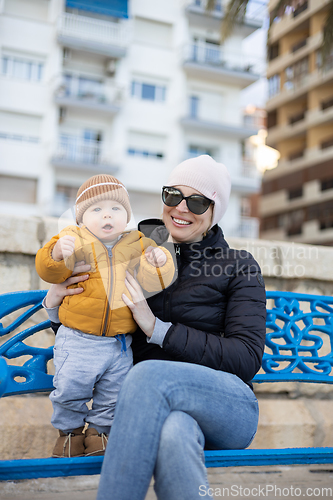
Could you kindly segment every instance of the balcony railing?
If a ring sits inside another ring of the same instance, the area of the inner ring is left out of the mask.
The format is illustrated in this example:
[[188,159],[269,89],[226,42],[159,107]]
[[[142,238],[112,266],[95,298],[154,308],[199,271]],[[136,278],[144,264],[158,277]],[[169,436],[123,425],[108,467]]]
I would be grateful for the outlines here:
[[300,41],[294,45],[292,46],[291,51],[293,53],[297,52],[299,50],[305,46],[307,45],[307,38],[304,38],[304,39]]
[[102,145],[101,141],[84,140],[74,136],[62,135],[59,140],[56,151],[54,155],[53,160],[60,163],[65,162],[81,164],[98,165],[108,163],[102,156]]
[[243,158],[242,163],[241,173],[243,177],[250,178],[258,178],[260,174],[258,170],[254,161],[249,159]]
[[290,125],[294,125],[296,123],[305,119],[305,111],[303,111],[301,112],[296,114],[289,117],[289,123]]
[[333,99],[332,97],[328,99],[324,101],[323,101],[319,104],[321,104],[321,110],[325,110],[331,108],[333,105]]
[[61,78],[61,82],[56,89],[55,94],[56,99],[71,99],[82,103],[97,104],[105,104],[120,105],[123,99],[124,93],[124,89],[118,86],[112,85],[104,85],[103,83],[96,81],[96,82],[85,79],[81,79],[78,77],[65,77]]
[[329,148],[333,146],[333,137],[331,138],[326,140],[322,142],[321,141],[320,147],[321,149],[325,149]]
[[222,47],[216,44],[205,42],[195,42],[184,47],[184,61],[189,62],[196,63],[230,71],[245,72],[258,75],[262,73],[264,66],[263,61],[257,58],[241,53],[231,53],[228,51],[224,51]]
[[[223,2],[220,0],[216,0],[215,4],[213,9],[209,11],[206,10],[207,0],[188,0],[188,7],[191,9],[196,9],[200,10],[204,14],[210,14],[217,17],[222,18],[224,13]],[[265,6],[259,3],[259,8],[257,3],[253,2],[247,9],[247,10],[244,22],[247,23],[255,22],[256,23],[262,23],[264,19],[265,15]]]
[[288,156],[288,160],[291,161],[296,160],[303,157],[304,155],[305,150],[303,149],[299,149],[301,150],[298,150],[289,154]]
[[82,39],[106,45],[115,45],[123,47],[127,46],[129,38],[129,31],[126,25],[122,23],[117,23],[100,20],[84,16],[68,13],[64,13],[59,17],[58,34],[67,37]]
[[251,217],[241,217],[241,219],[240,223],[238,227],[236,236],[238,237],[247,238],[257,239],[259,235],[259,221],[257,218]]
[[293,15],[294,19],[296,17],[306,10],[307,10],[308,6],[308,1],[306,0],[302,3],[294,10]]

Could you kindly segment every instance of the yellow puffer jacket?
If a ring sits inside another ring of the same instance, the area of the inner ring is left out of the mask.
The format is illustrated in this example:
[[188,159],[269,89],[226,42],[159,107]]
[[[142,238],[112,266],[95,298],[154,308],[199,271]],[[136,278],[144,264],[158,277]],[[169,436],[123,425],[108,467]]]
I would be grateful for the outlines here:
[[[88,280],[72,286],[70,288],[81,287],[85,289],[81,294],[65,297],[59,310],[59,317],[62,324],[66,326],[89,334],[111,336],[123,333],[133,333],[137,327],[130,310],[124,303],[121,297],[123,293],[130,297],[124,282],[126,270],[132,273],[137,269],[137,279],[142,287],[149,292],[158,292],[170,285],[174,276],[174,264],[170,253],[163,247],[163,251],[167,254],[167,262],[160,268],[156,268],[148,263],[144,255],[145,249],[150,245],[156,247],[156,243],[138,231],[132,231],[124,234],[113,247],[111,261],[106,247],[85,227],[68,226],[58,235],[52,238],[36,255],[36,268],[39,275],[44,281],[51,283],[61,283],[71,276],[75,262],[83,260],[91,266]],[[59,262],[53,260],[51,254],[54,246],[60,237],[65,235],[76,236],[74,255]]]

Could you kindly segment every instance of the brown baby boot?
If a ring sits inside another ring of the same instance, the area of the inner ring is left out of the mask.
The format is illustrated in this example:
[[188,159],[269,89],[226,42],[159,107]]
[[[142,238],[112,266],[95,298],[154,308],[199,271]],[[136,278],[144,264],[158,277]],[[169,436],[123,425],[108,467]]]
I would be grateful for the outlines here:
[[79,428],[75,429],[70,433],[65,433],[59,430],[59,436],[56,442],[55,446],[53,450],[52,457],[56,458],[67,457],[75,457],[84,456],[85,452],[84,445],[84,440],[85,436],[82,432],[84,427]]
[[104,455],[108,439],[108,435],[104,433],[99,434],[97,430],[92,427],[88,427],[85,433],[85,439],[84,443],[85,447],[85,456],[95,456]]

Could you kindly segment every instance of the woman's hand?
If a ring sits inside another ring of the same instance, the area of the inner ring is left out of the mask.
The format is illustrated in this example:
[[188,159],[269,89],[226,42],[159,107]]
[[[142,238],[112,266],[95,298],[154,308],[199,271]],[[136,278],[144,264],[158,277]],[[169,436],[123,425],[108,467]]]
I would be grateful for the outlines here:
[[83,287],[75,288],[67,288],[68,286],[87,280],[89,277],[89,275],[76,276],[78,273],[87,272],[90,270],[91,266],[86,264],[83,260],[75,264],[73,271],[72,276],[62,283],[60,284],[52,284],[46,296],[45,301],[45,306],[48,308],[53,308],[59,306],[65,296],[79,294],[83,292]]
[[125,284],[128,290],[131,295],[132,301],[124,294],[122,294],[122,298],[124,302],[130,309],[137,324],[148,337],[152,336],[154,330],[156,319],[149,306],[144,296],[141,288],[139,284],[136,280],[130,273],[126,272]]

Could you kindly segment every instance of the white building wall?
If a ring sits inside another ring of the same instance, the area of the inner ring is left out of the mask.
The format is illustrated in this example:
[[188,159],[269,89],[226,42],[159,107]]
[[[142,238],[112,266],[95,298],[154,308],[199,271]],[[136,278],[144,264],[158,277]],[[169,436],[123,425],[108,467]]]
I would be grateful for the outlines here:
[[[210,153],[218,161],[226,163],[234,183],[229,209],[222,223],[226,235],[238,235],[241,215],[240,205],[246,184],[244,178],[241,192],[242,170],[241,140],[244,135],[240,93],[245,84],[240,75],[239,83],[217,76],[209,77],[201,72],[192,77],[184,68],[185,48],[195,40],[203,44],[219,40],[219,31],[201,25],[200,17],[193,24],[185,9],[192,2],[175,0],[132,0],[129,4],[130,19],[121,21],[120,25],[128,26],[130,35],[126,53],[112,62],[112,57],[98,51],[92,52],[84,48],[64,50],[64,46],[57,40],[59,18],[65,11],[65,0],[2,0],[0,12],[0,58],[7,57],[12,61],[20,59],[42,65],[42,78],[28,80],[0,68],[0,178],[5,184],[10,176],[18,178],[17,184],[21,190],[23,178],[36,180],[36,203],[20,203],[17,198],[0,200],[0,213],[25,213],[31,215],[57,215],[62,205],[55,209],[55,200],[59,200],[59,192],[64,187],[72,194],[87,177],[99,173],[101,169],[119,177],[129,189],[136,221],[143,217],[159,217],[161,213],[160,191],[173,167],[188,156],[190,146]],[[78,82],[82,77],[97,81],[105,95],[119,108],[117,112],[107,112],[99,107],[88,108],[75,104],[57,104],[55,99],[62,87],[66,73]],[[96,138],[100,164],[86,164],[85,153],[80,164],[55,163],[55,157],[63,161],[64,138],[73,141],[69,149],[75,155],[89,135]],[[242,59],[242,40],[248,31],[238,28],[225,44],[221,52],[223,59],[228,62]],[[132,94],[132,81],[165,88],[165,99],[159,102],[146,100]],[[182,119],[190,117],[190,96],[198,97],[197,127],[190,129],[182,126]],[[203,123],[223,126],[213,132],[199,124]],[[151,157],[143,156],[142,151],[152,153]],[[122,99],[114,100],[116,90]],[[255,191],[254,183],[249,190],[249,194]],[[88,35],[82,35],[83,43]]]

